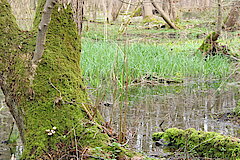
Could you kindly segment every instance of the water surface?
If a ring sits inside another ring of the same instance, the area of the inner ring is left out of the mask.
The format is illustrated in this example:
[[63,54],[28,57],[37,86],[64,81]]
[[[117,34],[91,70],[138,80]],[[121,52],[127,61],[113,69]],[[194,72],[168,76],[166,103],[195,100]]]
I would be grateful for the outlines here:
[[[165,85],[152,87],[150,86],[134,86],[129,88],[129,105],[126,107],[119,102],[112,106],[101,106],[101,112],[107,121],[111,122],[116,131],[118,131],[120,120],[120,108],[122,105],[122,112],[127,111],[127,116],[126,120],[127,126],[127,133],[128,144],[133,148],[137,150],[146,152],[150,154],[156,154],[159,149],[155,147],[151,139],[151,135],[155,132],[163,131],[169,128],[175,127],[183,129],[192,128],[203,131],[213,131],[228,135],[239,137],[239,132],[240,127],[239,125],[235,125],[229,122],[220,121],[212,118],[214,114],[229,112],[235,107],[240,96],[238,88],[217,82],[218,81],[212,81],[210,82],[196,83],[189,82],[188,84],[176,85]],[[111,94],[106,98],[109,102],[113,101]]]

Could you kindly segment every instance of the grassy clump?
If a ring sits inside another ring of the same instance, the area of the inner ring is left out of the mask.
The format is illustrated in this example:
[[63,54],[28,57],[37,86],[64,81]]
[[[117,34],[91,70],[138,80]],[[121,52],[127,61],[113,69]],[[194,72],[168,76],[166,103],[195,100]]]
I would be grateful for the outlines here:
[[[220,79],[228,76],[232,66],[226,57],[218,55],[213,57],[209,57],[205,60],[201,55],[194,55],[208,34],[212,33],[213,27],[212,23],[202,19],[192,19],[179,22],[183,29],[179,30],[163,29],[156,30],[152,29],[147,30],[142,28],[140,23],[131,23],[128,28],[125,34],[121,35],[117,32],[120,26],[118,25],[88,24],[88,31],[83,32],[83,43],[82,47],[83,51],[81,65],[83,69],[83,74],[85,78],[91,86],[97,86],[103,83],[111,82],[112,75],[117,76],[121,85],[121,76],[123,76],[123,66],[128,66],[128,73],[125,73],[130,80],[141,77],[146,74],[152,74],[169,78],[189,78],[212,79]],[[239,44],[238,35],[240,33],[235,32],[233,33],[223,32],[219,38],[219,43],[226,44],[230,50],[230,54],[234,55],[238,53]],[[124,62],[124,53],[128,58],[127,65]]]
[[167,147],[172,149],[175,150],[184,151],[198,157],[214,158],[235,159],[240,158],[240,139],[235,138],[227,136],[225,136],[215,132],[209,132],[197,131],[193,128],[185,130],[175,128],[171,128],[169,129],[168,129],[164,132],[154,133],[153,136],[153,140],[156,141],[164,140],[166,143]]
[[128,58],[127,64],[128,66],[128,76],[130,80],[141,77],[146,74],[153,74],[164,77],[173,78],[171,77],[184,78],[188,77],[193,78],[204,78],[208,79],[215,78],[220,78],[224,77],[228,74],[230,66],[231,66],[227,59],[220,56],[210,57],[205,61],[201,56],[194,56],[193,53],[198,46],[199,46],[199,42],[194,41],[182,42],[159,44],[153,44],[135,43],[125,46],[119,44],[114,42],[96,41],[85,39],[83,42],[82,64],[83,73],[85,77],[92,86],[96,86],[100,84],[104,81],[110,81],[113,73],[120,76],[122,74],[123,66],[126,65],[124,61],[124,54],[126,54]]

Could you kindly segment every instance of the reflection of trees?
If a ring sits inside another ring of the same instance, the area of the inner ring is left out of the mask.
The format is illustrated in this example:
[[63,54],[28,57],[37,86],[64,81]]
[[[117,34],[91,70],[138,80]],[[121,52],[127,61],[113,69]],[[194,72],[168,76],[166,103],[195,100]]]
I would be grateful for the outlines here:
[[[130,143],[135,147],[139,148],[140,147],[144,150],[152,150],[151,139],[151,133],[174,127],[185,129],[190,128],[195,128],[196,130],[211,131],[215,131],[230,135],[236,134],[236,128],[225,123],[221,123],[212,119],[211,114],[216,113],[230,111],[234,107],[236,103],[235,99],[240,96],[233,90],[217,92],[215,89],[208,88],[204,85],[201,87],[190,87],[170,86],[152,88],[147,87],[130,89],[130,100],[128,115],[128,129],[131,139]],[[113,108],[113,115],[118,115],[118,108]],[[117,116],[113,121],[117,128]],[[104,110],[110,108],[101,108]],[[159,126],[163,122],[160,128]],[[169,90],[166,88],[169,87]]]

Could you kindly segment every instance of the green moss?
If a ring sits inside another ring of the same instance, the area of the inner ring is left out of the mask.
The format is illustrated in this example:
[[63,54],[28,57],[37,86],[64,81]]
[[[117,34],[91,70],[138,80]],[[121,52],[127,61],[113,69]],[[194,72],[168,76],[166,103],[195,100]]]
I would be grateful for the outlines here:
[[[46,155],[61,156],[61,154],[68,154],[70,150],[74,150],[77,145],[79,150],[87,148],[91,149],[97,147],[102,148],[103,155],[108,154],[116,156],[126,155],[132,157],[133,153],[121,147],[112,146],[108,146],[109,138],[95,123],[102,121],[97,115],[94,120],[89,121],[88,113],[93,114],[93,110],[89,104],[88,96],[85,90],[81,75],[80,65],[81,43],[75,22],[74,23],[71,7],[64,8],[60,5],[56,5],[51,16],[51,21],[47,32],[45,48],[43,56],[37,67],[33,82],[31,84],[29,78],[31,74],[30,62],[34,52],[37,34],[36,29],[40,19],[36,18],[35,23],[35,28],[30,32],[23,32],[18,28],[14,17],[11,13],[10,7],[5,0],[0,0],[0,30],[1,36],[0,40],[1,66],[1,74],[4,74],[10,93],[24,119],[24,133],[25,141],[22,159],[46,159]],[[40,2],[39,8],[43,7],[44,0]],[[38,9],[39,13],[36,14],[39,18],[41,9]]]
[[121,144],[114,142],[105,147],[98,147],[92,148],[91,153],[93,155],[96,157],[100,157],[104,159],[113,159],[111,160],[117,159],[121,159],[132,158],[136,156],[139,157],[144,157],[141,154],[128,150],[121,146]]
[[203,53],[211,52],[212,48],[213,50],[214,44],[213,42],[217,41],[217,40],[219,36],[220,35],[216,32],[213,32],[209,34],[203,42],[201,46],[200,45],[199,50]]
[[142,9],[143,11],[142,7],[139,7],[138,9],[134,11],[134,13],[133,17],[143,16],[142,15],[142,11],[143,13]]
[[35,45],[32,43],[32,39],[34,39],[34,34],[31,32],[23,32],[18,28],[15,17],[11,13],[11,9],[9,4],[4,0],[0,0],[0,55],[1,59],[0,60],[0,72],[5,75],[6,82],[6,87],[8,88],[8,92],[12,92],[15,97],[16,103],[17,104],[24,100],[23,95],[27,94],[28,86],[28,78],[27,80],[28,74],[26,68],[28,65],[28,61],[31,56],[32,52],[31,48]]
[[222,158],[233,159],[240,158],[240,139],[235,138],[227,136],[224,136],[218,133],[214,132],[210,132],[196,131],[196,130],[192,128],[184,130],[179,129],[175,128],[169,128],[171,129],[167,129],[165,132],[155,133],[153,135],[153,139],[154,141],[158,141],[161,139],[168,142],[168,147],[174,148],[175,150],[179,149],[183,151],[185,149],[190,153],[193,155],[201,157],[214,158]]
[[41,20],[42,16],[42,11],[44,7],[46,0],[38,0],[36,11],[35,18],[33,24],[34,28],[36,29],[38,26]]
[[[1,34],[0,41],[1,73],[4,73],[7,82],[7,86],[15,99],[20,111],[24,115],[25,135],[25,145],[23,159],[36,159],[36,157],[40,157],[47,152],[59,149],[57,144],[62,143],[68,147],[72,147],[72,139],[76,139],[78,143],[81,147],[88,147],[105,146],[108,141],[108,136],[105,134],[95,125],[90,124],[86,113],[86,109],[82,107],[83,103],[90,112],[88,97],[85,90],[81,75],[80,64],[80,60],[81,44],[76,25],[73,20],[72,12],[70,6],[66,9],[56,6],[53,12],[46,39],[45,51],[41,61],[38,65],[33,83],[30,87],[29,77],[30,75],[29,66],[35,46],[36,40],[36,28],[30,32],[23,32],[18,28],[14,17],[11,13],[11,9],[5,0],[0,0],[0,30]],[[57,127],[55,133],[51,136],[45,131],[53,128]],[[40,7],[43,7],[44,1],[40,1]],[[37,18],[35,28],[41,19]],[[36,16],[40,16],[40,8],[39,12]]]
[[[48,151],[48,148],[54,148],[59,141],[60,140],[70,146],[71,145],[69,139],[73,139],[76,134],[79,144],[83,147],[85,146],[92,147],[104,145],[103,142],[107,142],[107,137],[105,134],[99,133],[101,131],[94,125],[87,125],[87,115],[82,105],[88,102],[81,75],[80,64],[80,59],[81,45],[75,22],[73,21],[71,8],[69,7],[65,9],[60,6],[55,6],[52,15],[46,39],[45,50],[42,59],[37,68],[32,88],[34,91],[34,100],[26,103],[26,126],[27,130],[26,135],[26,144],[24,156],[34,155],[32,158],[42,155],[43,151]],[[54,126],[58,128],[56,132],[53,136],[48,136],[45,130],[52,128]],[[57,103],[55,102],[61,100]]]
[[143,19],[143,23],[151,23],[155,24],[164,23],[162,22],[157,19],[156,18],[147,16],[148,17],[146,17]]

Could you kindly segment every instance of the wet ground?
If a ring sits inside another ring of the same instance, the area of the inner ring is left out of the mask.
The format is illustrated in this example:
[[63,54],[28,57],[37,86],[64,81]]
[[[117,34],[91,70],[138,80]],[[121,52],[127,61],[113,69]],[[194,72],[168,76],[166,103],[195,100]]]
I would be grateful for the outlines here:
[[[129,89],[130,94],[129,99],[129,106],[125,107],[127,110],[127,133],[128,144],[133,148],[139,151],[144,151],[151,155],[159,155],[160,149],[154,145],[151,139],[151,135],[155,132],[163,131],[168,128],[176,127],[182,129],[193,128],[204,131],[213,131],[232,136],[240,137],[240,126],[226,121],[217,120],[213,118],[215,114],[218,114],[232,111],[240,97],[237,87],[229,86],[226,84],[221,84],[216,81],[195,83],[191,83],[179,85],[166,85],[150,87],[151,86],[138,87],[134,86]],[[106,106],[102,105],[101,111],[107,121],[111,121],[111,122],[117,132],[120,125],[120,105],[117,105],[111,106]],[[111,104],[111,100],[110,98],[108,103]],[[123,106],[123,112],[125,110]]]
[[[236,137],[240,137],[240,126],[236,124],[219,120],[213,118],[214,114],[225,113],[229,112],[236,106],[237,102],[240,98],[239,88],[235,86],[220,83],[217,81],[212,81],[198,82],[190,81],[187,83],[169,85],[165,84],[157,86],[131,86],[129,89],[129,101],[128,106],[121,106],[119,98],[113,106],[112,103],[113,99],[111,93],[106,97],[106,102],[102,103],[100,109],[106,120],[111,123],[116,132],[118,132],[120,121],[120,112],[124,118],[124,110],[127,117],[125,121],[127,125],[126,138],[127,136],[127,142],[130,147],[140,151],[146,152],[150,155],[158,156],[162,150],[155,146],[151,139],[151,136],[154,132],[163,131],[168,128],[175,127],[184,129],[191,128],[204,131],[215,131],[227,135],[231,135]],[[1,93],[0,114],[0,160],[10,160],[11,154],[9,146],[2,142],[7,140],[12,126],[13,120],[8,110],[4,104],[3,96]],[[122,107],[122,111],[119,110]]]

